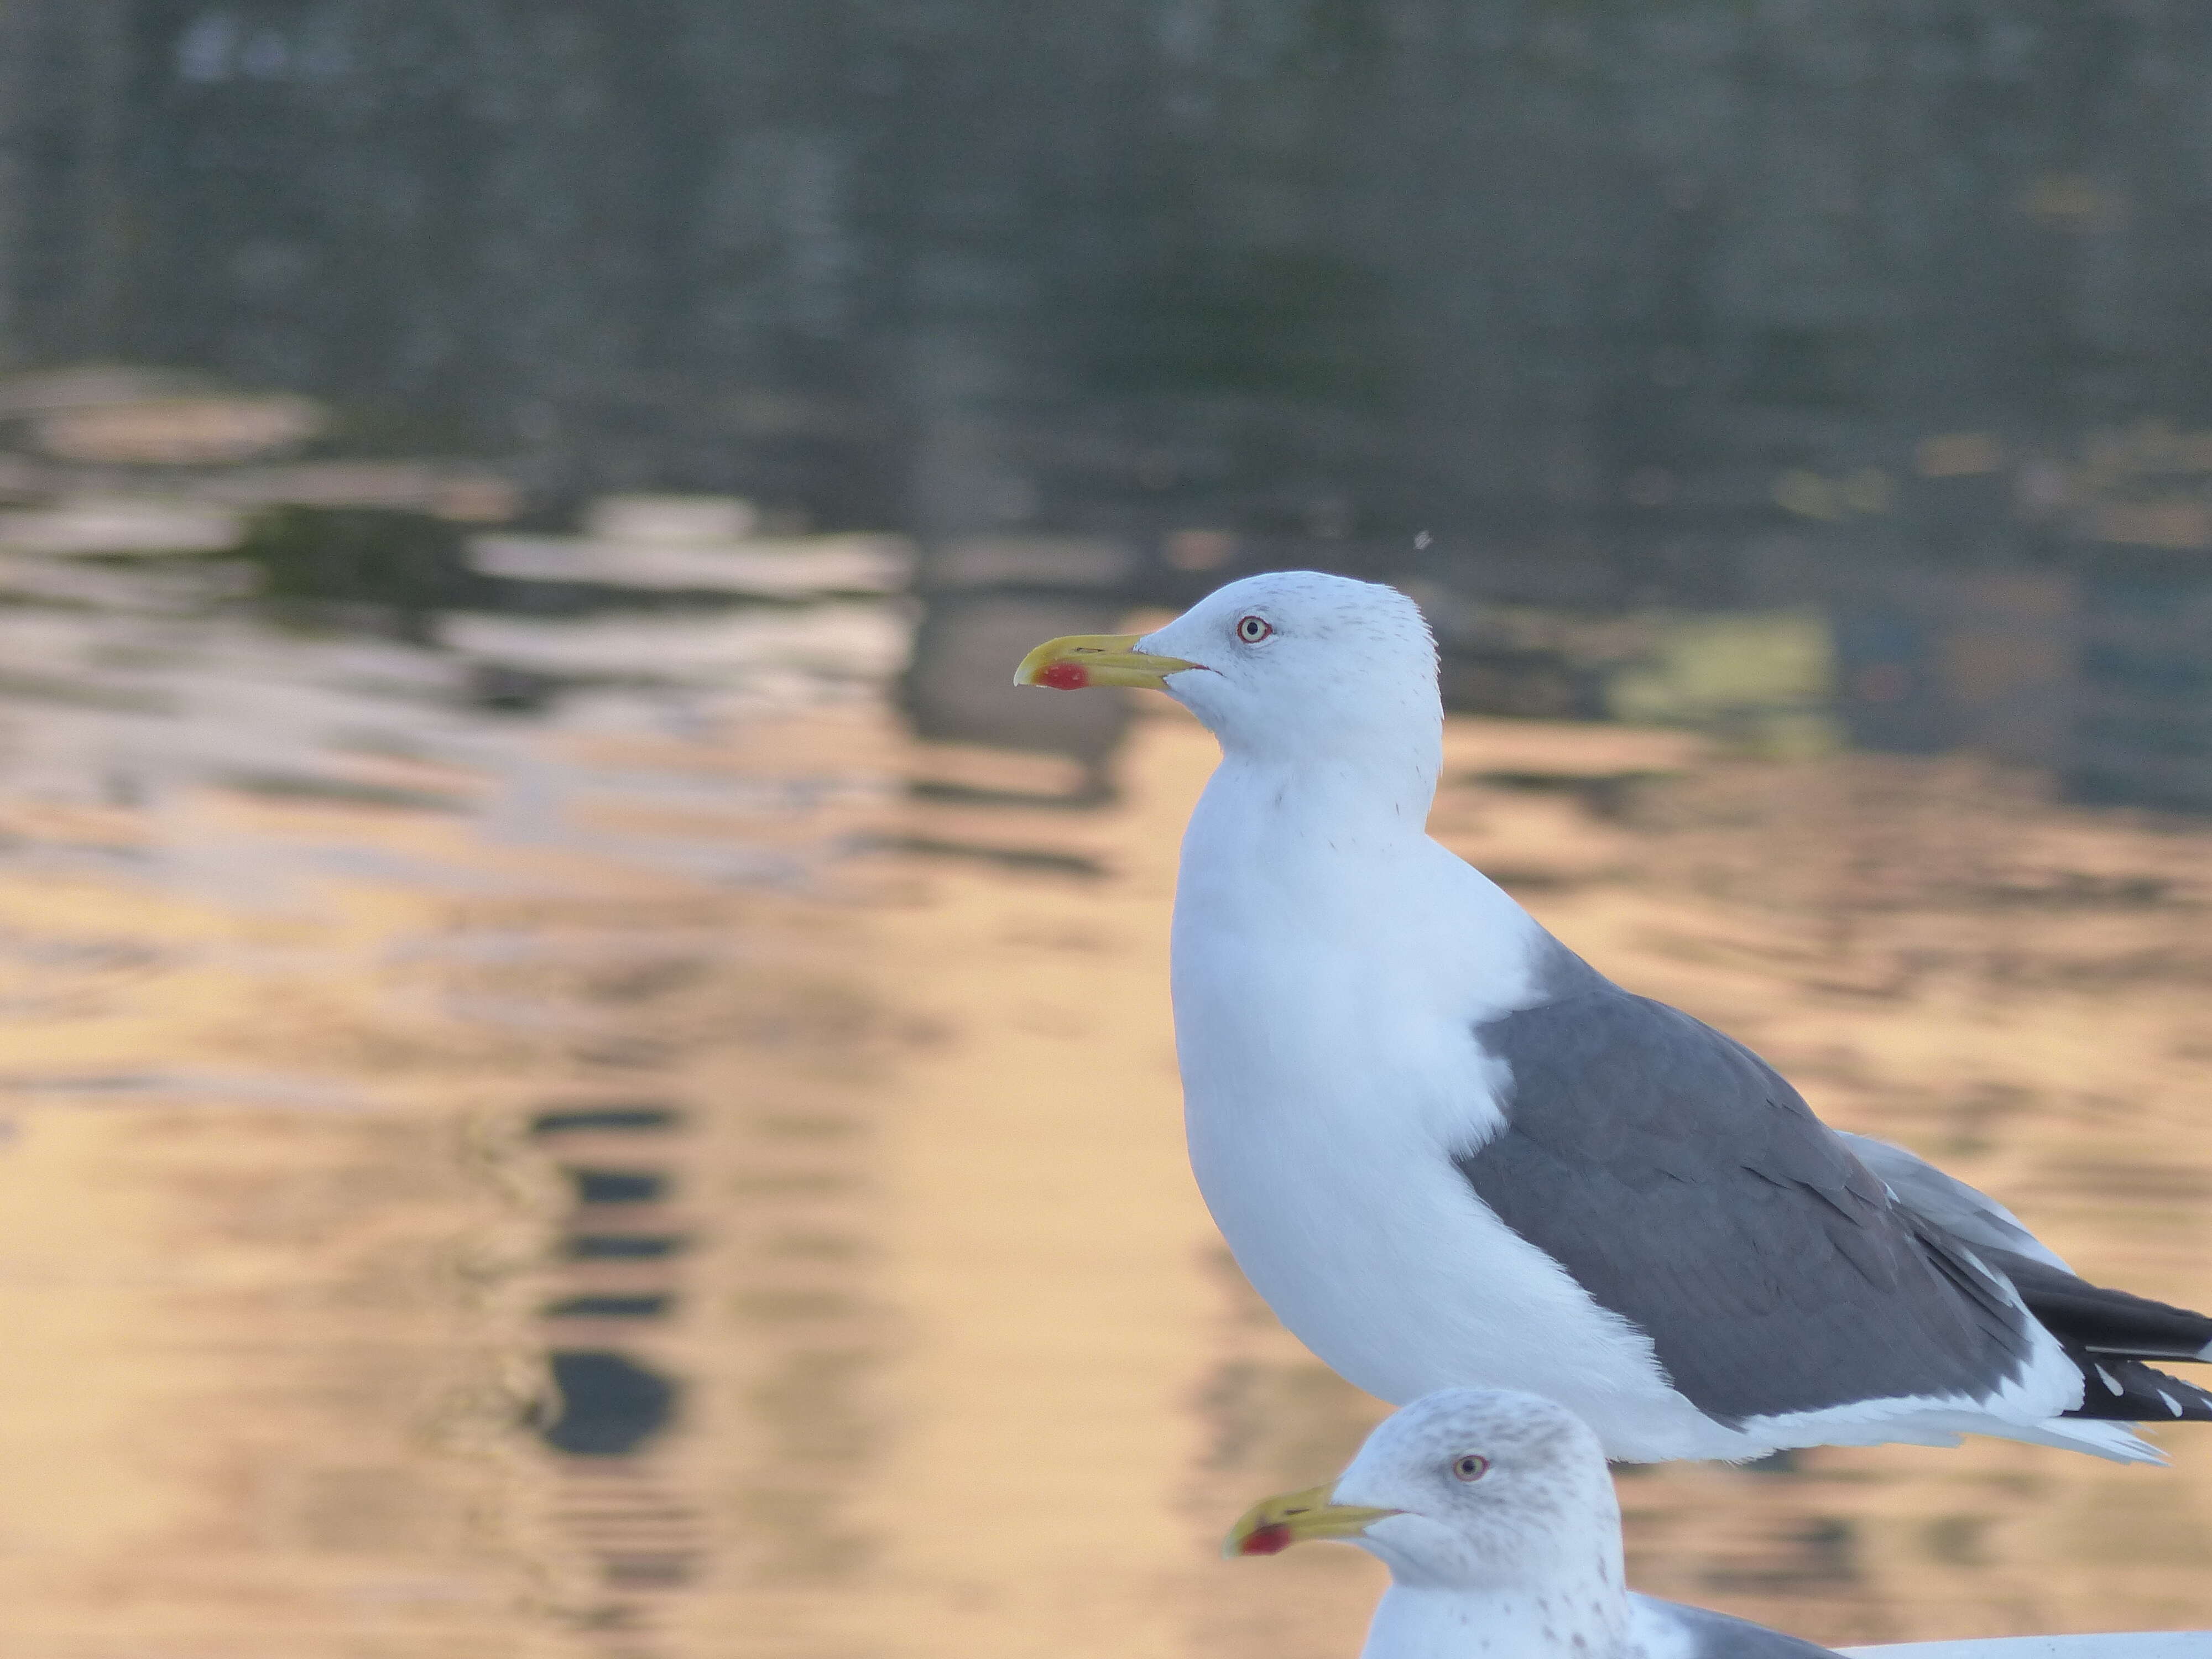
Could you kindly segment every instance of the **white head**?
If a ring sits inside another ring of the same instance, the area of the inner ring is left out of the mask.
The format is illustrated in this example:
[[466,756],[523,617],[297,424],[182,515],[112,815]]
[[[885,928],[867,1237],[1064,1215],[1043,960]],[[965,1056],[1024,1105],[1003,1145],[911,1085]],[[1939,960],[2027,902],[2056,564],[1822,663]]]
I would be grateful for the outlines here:
[[1421,1589],[1540,1592],[1569,1586],[1611,1599],[1624,1595],[1618,1504],[1600,1443],[1581,1419],[1551,1401],[1517,1392],[1449,1389],[1427,1395],[1395,1413],[1372,1433],[1344,1474],[1332,1485],[1267,1500],[1247,1513],[1229,1536],[1228,1554],[1272,1553],[1304,1539],[1335,1539],[1366,1549],[1386,1563],[1397,1585]]
[[1285,571],[1250,576],[1217,590],[1168,625],[1143,636],[1077,636],[1042,645],[1021,665],[1017,683],[1073,690],[1093,684],[1138,684],[1162,689],[1204,721],[1231,757],[1304,764],[1322,761],[1416,761],[1432,785],[1440,752],[1442,720],[1435,643],[1417,605],[1394,588],[1310,571]]

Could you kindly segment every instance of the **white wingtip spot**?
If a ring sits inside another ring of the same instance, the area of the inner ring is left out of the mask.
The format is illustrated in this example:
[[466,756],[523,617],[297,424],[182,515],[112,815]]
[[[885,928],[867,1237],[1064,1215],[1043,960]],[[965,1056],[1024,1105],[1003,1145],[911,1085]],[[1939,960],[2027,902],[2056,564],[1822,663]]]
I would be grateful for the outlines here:
[[2124,1391],[2123,1387],[2107,1369],[2097,1364],[2094,1368],[2097,1375],[2113,1395],[2121,1395]]
[[2181,1405],[2176,1401],[2172,1396],[2161,1389],[2159,1393],[2160,1397],[2165,1403],[2173,1416],[2178,1419],[2184,1415],[2184,1410]]

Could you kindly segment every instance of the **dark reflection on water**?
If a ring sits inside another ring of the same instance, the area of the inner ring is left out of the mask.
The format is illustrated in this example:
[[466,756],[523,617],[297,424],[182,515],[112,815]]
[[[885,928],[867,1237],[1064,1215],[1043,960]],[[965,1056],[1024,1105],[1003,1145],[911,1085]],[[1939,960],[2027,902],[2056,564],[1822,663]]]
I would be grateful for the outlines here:
[[[546,1444],[571,1456],[629,1456],[668,1427],[680,1409],[680,1383],[619,1349],[555,1347],[549,1354],[551,1399],[542,1411],[539,1431]],[[657,1260],[675,1255],[682,1242],[676,1235],[600,1231],[614,1224],[650,1224],[671,1183],[665,1170],[566,1168],[576,1200],[561,1249],[568,1260]],[[556,1157],[580,1137],[623,1135],[659,1141],[678,1125],[677,1115],[665,1108],[605,1107],[539,1113],[532,1127],[536,1137]],[[673,1282],[614,1294],[585,1290],[550,1301],[544,1310],[546,1320],[605,1322],[665,1317],[674,1304]]]
[[[1211,750],[1178,720],[1136,722],[1115,802],[1071,811],[1094,783],[1080,757],[907,740],[884,712],[889,611],[795,608],[779,635],[742,616],[656,656],[638,618],[454,626],[453,650],[275,630],[218,605],[180,605],[172,583],[143,606],[0,608],[0,999],[12,1040],[0,1077],[0,1309],[23,1357],[0,1381],[0,1416],[36,1433],[0,1465],[0,1579],[16,1638],[57,1655],[390,1656],[1328,1655],[1353,1651],[1377,1575],[1352,1551],[1219,1563],[1218,1532],[1250,1499],[1338,1467],[1378,1413],[1281,1332],[1220,1250],[1183,1170],[1163,968],[1176,836]],[[2002,1194],[2087,1270],[2151,1294],[2203,1302],[2212,1153],[2202,1121],[2206,830],[2050,808],[2033,780],[1958,762],[1736,762],[1672,734],[1492,722],[1455,724],[1437,828],[1618,976],[1716,1021],[1771,1054],[1836,1121],[1908,1142]],[[2126,1471],[2030,1447],[1812,1451],[1749,1467],[1621,1471],[1636,1581],[1835,1641],[2212,1621],[2212,1442],[2173,1433],[2174,1471]],[[594,658],[610,639],[653,669],[573,679],[533,708],[482,707],[486,668]]]
[[617,1351],[555,1349],[550,1355],[550,1380],[559,1402],[540,1431],[546,1443],[560,1452],[584,1456],[627,1456],[667,1427],[675,1414],[679,1394],[676,1382]]

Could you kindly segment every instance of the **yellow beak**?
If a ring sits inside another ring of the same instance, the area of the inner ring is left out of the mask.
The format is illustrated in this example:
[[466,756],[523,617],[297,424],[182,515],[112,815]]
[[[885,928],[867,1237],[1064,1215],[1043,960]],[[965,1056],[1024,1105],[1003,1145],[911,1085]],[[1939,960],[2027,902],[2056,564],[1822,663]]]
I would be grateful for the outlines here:
[[1200,665],[1177,658],[1137,652],[1132,648],[1141,635],[1065,636],[1048,641],[1029,653],[1017,670],[1014,683],[1018,686],[1040,686],[1060,690],[1077,690],[1094,686],[1134,686],[1159,690],[1169,675]]
[[1330,1501],[1334,1482],[1261,1500],[1241,1517],[1225,1539],[1222,1553],[1228,1558],[1277,1553],[1297,1542],[1355,1537],[1383,1518],[1403,1512],[1396,1510],[1340,1505]]

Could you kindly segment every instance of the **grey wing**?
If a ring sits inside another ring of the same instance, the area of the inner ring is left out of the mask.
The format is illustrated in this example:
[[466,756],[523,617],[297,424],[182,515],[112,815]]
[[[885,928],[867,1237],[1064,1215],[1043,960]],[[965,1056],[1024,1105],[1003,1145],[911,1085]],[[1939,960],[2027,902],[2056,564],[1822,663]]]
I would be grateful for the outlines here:
[[1778,1073],[1740,1044],[1667,1006],[1632,995],[1587,970],[1569,996],[1479,1025],[1478,1040],[1511,1071],[1504,1129],[1455,1161],[1478,1196],[1514,1231],[1561,1262],[1598,1302],[1646,1332],[1676,1389],[1722,1422],[1902,1395],[1982,1397],[2020,1374],[2032,1346],[2027,1320],[2003,1286],[1945,1234],[1899,1205]]
[[1899,1146],[1846,1131],[1835,1131],[1862,1164],[1885,1182],[1899,1203],[1972,1246],[1996,1249],[2032,1259],[2063,1273],[2072,1273],[2067,1263],[2035,1237],[2007,1207]]
[[2212,1361],[2212,1319],[2195,1311],[2087,1283],[2039,1241],[2005,1207],[1901,1148],[1839,1130],[1838,1134],[1905,1207],[1972,1247],[1982,1265],[2006,1279],[2033,1315],[2082,1367],[2087,1385],[2082,1406],[2066,1414],[2139,1421],[2171,1418],[2212,1421],[2212,1396],[2195,1385],[2137,1363],[2146,1359]]
[[[1638,1595],[1631,1596],[1639,1623],[1652,1628],[1652,1634],[1686,1637],[1690,1646],[1683,1659],[1834,1659],[1833,1650],[1760,1625],[1705,1609]],[[1676,1643],[1651,1642],[1647,1647],[1676,1649]]]

